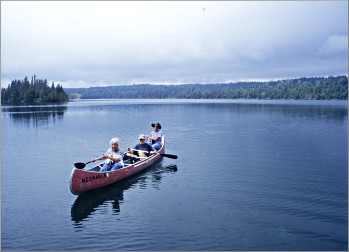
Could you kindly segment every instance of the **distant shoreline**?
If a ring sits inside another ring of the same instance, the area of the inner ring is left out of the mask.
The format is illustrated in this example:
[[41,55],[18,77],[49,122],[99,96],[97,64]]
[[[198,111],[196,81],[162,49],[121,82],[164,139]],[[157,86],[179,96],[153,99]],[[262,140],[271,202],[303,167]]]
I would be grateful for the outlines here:
[[336,106],[348,108],[348,100],[297,100],[285,99],[281,100],[243,99],[174,99],[170,98],[160,99],[143,99],[139,98],[135,99],[75,99],[65,103],[52,103],[30,104],[20,103],[22,104],[2,104],[3,110],[5,112],[8,108],[15,107],[31,107],[40,108],[39,112],[43,109],[45,112],[47,108],[51,109],[60,108],[65,108],[71,106],[86,106],[121,105],[158,105],[169,104],[176,105],[191,104],[195,105],[208,104],[234,104],[247,106],[250,105],[262,105],[260,106],[269,105],[282,105],[286,106],[290,105],[307,106]]
[[100,87],[80,88],[66,88],[65,90],[68,94],[70,100],[75,99],[248,99],[273,100],[348,100],[348,76],[338,76],[336,77],[330,76],[328,77],[315,77],[262,82],[248,82],[205,84],[158,85],[152,84],[144,84],[124,85]]

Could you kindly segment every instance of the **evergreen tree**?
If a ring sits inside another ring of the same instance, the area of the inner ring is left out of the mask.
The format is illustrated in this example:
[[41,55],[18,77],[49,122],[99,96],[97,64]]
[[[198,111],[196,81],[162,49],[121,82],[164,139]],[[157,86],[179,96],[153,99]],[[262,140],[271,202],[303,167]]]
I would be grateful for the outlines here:
[[31,83],[26,76],[23,80],[13,80],[10,85],[6,88],[1,88],[1,103],[41,103],[68,102],[69,100],[68,95],[59,84],[55,88],[54,82],[52,82],[51,89],[48,85],[47,80],[36,79],[36,74],[31,79]]

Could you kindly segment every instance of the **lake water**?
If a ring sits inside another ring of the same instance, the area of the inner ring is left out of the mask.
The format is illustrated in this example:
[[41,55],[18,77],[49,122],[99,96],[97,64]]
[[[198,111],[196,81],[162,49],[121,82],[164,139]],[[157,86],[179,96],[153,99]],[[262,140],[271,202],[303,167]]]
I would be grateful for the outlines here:
[[[348,101],[329,101],[173,100],[91,100],[74,102],[59,106],[2,106],[2,184],[1,244],[3,250],[344,250],[348,250]],[[109,187],[77,197],[69,191],[69,178],[75,162],[85,162],[104,153],[112,137],[118,137],[124,149],[137,143],[137,138],[140,133],[150,134],[150,123],[161,122],[166,139],[166,153],[178,155],[178,160],[165,158],[141,174]]]

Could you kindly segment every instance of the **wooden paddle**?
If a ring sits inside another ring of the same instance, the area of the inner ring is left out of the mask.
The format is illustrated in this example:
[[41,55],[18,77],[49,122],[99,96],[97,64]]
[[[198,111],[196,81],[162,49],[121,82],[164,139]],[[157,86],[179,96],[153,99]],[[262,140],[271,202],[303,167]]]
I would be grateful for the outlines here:
[[[161,156],[173,159],[177,159],[179,157],[177,155],[169,154],[163,154],[159,153]],[[146,153],[150,153],[148,151],[144,151],[135,149],[132,149],[130,150],[143,152]]]
[[85,163],[81,162],[75,163],[74,166],[78,169],[82,169],[88,164],[92,162],[96,162],[95,161],[100,159],[104,157],[105,156],[102,156],[94,160],[89,161]]

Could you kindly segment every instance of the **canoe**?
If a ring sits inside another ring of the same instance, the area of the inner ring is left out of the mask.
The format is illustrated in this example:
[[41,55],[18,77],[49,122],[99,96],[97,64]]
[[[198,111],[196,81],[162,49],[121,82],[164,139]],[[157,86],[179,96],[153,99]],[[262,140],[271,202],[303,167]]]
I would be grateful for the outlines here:
[[136,174],[150,166],[159,161],[162,156],[159,154],[164,154],[165,148],[165,139],[163,135],[162,140],[162,147],[157,153],[152,155],[147,158],[133,164],[127,164],[122,168],[114,171],[100,172],[100,170],[104,163],[102,163],[90,169],[85,170],[74,168],[73,169],[71,174],[69,183],[71,192],[76,195],[79,195],[85,192],[101,188],[125,179]]

